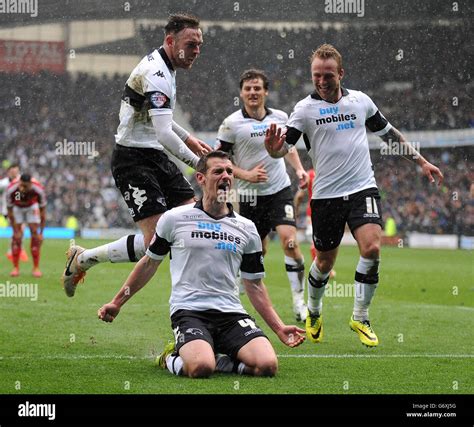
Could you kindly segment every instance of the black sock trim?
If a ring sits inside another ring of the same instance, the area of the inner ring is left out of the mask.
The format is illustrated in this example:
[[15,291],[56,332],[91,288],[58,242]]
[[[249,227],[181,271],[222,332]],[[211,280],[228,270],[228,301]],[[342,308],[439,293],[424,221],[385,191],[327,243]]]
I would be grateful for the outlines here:
[[137,262],[134,246],[134,241],[135,235],[128,235],[127,238],[127,249],[129,260],[132,262]]
[[379,281],[379,275],[378,273],[374,274],[363,274],[357,271],[356,270],[355,277],[355,281],[366,284],[377,284]]
[[234,373],[238,373],[238,369],[240,362],[239,360],[235,360],[233,364],[232,372]]
[[178,358],[176,357],[174,357],[172,363],[172,370],[173,374],[177,375],[177,373],[175,371],[175,367],[174,367],[176,359]]
[[286,271],[289,272],[300,272],[304,271],[305,267],[304,264],[297,265],[293,265],[285,264]]
[[308,279],[308,283],[312,286],[316,288],[320,288],[325,287],[328,282],[329,278],[329,274],[328,277],[326,279],[322,280],[318,280],[314,278],[311,274],[309,274]]

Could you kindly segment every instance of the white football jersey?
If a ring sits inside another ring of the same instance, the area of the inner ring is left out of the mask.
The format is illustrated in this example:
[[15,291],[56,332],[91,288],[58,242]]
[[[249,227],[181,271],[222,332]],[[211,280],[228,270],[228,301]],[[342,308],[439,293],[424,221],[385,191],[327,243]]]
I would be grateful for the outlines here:
[[120,121],[115,137],[116,143],[127,147],[164,149],[158,140],[151,119],[151,115],[172,114],[176,104],[176,73],[162,46],[142,59],[132,72],[126,83],[122,98],[119,117]]
[[241,269],[241,277],[250,280],[264,278],[264,273],[261,240],[253,222],[235,213],[229,203],[230,214],[222,218],[214,218],[203,210],[201,200],[195,204],[189,204],[169,210],[161,216],[156,226],[156,233],[146,253],[151,259],[162,260],[170,251],[170,265],[172,288],[170,300],[170,314],[180,309],[201,311],[213,309],[223,312],[247,313],[240,302],[238,286],[236,282],[237,272]]
[[243,107],[229,116],[224,120],[219,129],[217,138],[221,143],[227,143],[232,144],[232,160],[235,165],[246,170],[250,170],[262,162],[268,176],[267,182],[253,183],[239,179],[237,181],[237,189],[240,194],[255,194],[254,191],[259,196],[275,194],[284,188],[291,185],[290,179],[286,171],[286,166],[283,158],[275,159],[269,156],[264,144],[265,132],[272,122],[281,126],[285,125],[288,119],[287,114],[280,110],[266,108],[266,115],[261,121],[250,117]]
[[305,143],[316,173],[315,179],[313,183],[313,199],[333,198],[346,196],[368,188],[376,187],[372,163],[370,157],[366,126],[378,135],[382,135],[388,132],[392,126],[378,110],[372,99],[363,92],[342,88],[342,98],[337,103],[329,103],[320,98],[316,92],[297,103],[288,121],[287,126],[294,128],[305,135]]

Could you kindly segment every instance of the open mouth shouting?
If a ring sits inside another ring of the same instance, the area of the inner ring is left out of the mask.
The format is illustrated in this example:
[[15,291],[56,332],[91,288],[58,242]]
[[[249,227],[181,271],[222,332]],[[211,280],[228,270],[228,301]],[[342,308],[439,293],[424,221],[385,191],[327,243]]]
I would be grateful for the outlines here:
[[230,182],[226,181],[222,181],[222,182],[218,184],[217,190],[218,200],[220,202],[227,202],[227,199],[229,194],[230,186]]
[[218,190],[227,192],[230,188],[230,182],[224,181],[218,185]]

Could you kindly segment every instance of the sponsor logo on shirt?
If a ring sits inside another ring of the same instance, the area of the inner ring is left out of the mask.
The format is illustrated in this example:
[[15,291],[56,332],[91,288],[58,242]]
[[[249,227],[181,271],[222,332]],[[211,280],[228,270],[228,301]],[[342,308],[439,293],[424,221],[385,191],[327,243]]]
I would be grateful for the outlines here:
[[206,231],[196,231],[196,230],[191,232],[191,238],[205,239],[220,240],[227,241],[233,243],[240,244],[241,242],[240,237],[235,236],[226,232],[220,232],[212,231],[214,232]]
[[225,231],[221,231],[222,224],[210,223],[200,221],[198,224],[198,230],[191,231],[191,238],[196,239],[202,239],[219,240],[214,247],[214,249],[231,251],[235,253],[237,252],[237,247],[241,242],[241,238]]
[[345,114],[339,112],[339,107],[330,107],[326,108],[319,108],[319,112],[322,117],[316,119],[316,125],[321,126],[319,125],[334,123],[339,123],[336,128],[336,131],[339,131],[348,129],[355,128],[355,124],[354,122],[357,118],[356,113]]
[[264,136],[267,128],[269,127],[269,124],[253,124],[252,126],[253,132],[250,133],[250,137],[257,137]]

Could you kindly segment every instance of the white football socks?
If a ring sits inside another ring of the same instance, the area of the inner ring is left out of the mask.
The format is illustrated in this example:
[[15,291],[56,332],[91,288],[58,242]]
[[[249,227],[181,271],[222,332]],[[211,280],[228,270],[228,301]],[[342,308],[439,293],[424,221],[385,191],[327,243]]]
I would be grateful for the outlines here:
[[316,260],[314,260],[310,268],[308,279],[308,308],[311,314],[316,315],[321,315],[322,309],[322,301],[327,283],[329,278],[329,273],[322,273],[318,268],[316,264]]
[[369,259],[361,256],[356,269],[355,280],[355,291],[353,315],[354,320],[362,321],[369,320],[369,307],[374,296],[378,283],[379,278],[378,275],[379,259]]
[[140,234],[125,236],[113,242],[91,249],[86,249],[83,253],[78,256],[78,262],[81,269],[86,270],[97,264],[105,262],[119,263],[122,262],[136,262],[144,256],[146,250],[144,242],[144,236]]
[[305,276],[304,271],[304,259],[297,260],[293,258],[289,257],[285,255],[284,260],[288,278],[291,287],[293,299],[293,304],[298,304],[305,301],[304,300]]
[[177,375],[182,375],[183,363],[181,356],[171,354],[166,357],[166,365],[168,369],[172,374]]

